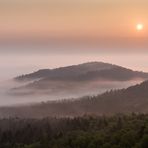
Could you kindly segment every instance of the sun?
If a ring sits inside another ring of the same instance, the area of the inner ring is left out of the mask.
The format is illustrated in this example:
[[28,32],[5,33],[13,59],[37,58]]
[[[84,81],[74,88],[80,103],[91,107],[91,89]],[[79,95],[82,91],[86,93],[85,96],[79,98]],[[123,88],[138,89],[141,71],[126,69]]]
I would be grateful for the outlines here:
[[143,30],[144,26],[144,25],[140,23],[136,25],[136,29],[139,31]]

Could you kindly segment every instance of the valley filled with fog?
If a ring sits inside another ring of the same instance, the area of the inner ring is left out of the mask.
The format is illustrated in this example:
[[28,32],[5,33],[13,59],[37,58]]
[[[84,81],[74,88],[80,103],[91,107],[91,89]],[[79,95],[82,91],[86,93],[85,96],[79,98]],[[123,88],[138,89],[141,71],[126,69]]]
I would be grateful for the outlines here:
[[[49,101],[58,100],[73,99],[79,98],[85,96],[92,96],[96,95],[101,94],[107,91],[119,89],[126,88],[133,85],[138,84],[147,79],[147,73],[143,73],[134,71],[118,66],[106,63],[98,62],[92,62],[76,65],[75,65],[48,70],[39,70],[39,71],[17,77],[11,78],[13,79],[5,80],[1,81],[0,86],[0,105],[2,106],[21,105],[30,104]],[[121,70],[125,74],[121,75]],[[44,75],[40,77],[40,73]]]
[[[35,103],[45,101],[61,100],[66,99],[78,98],[83,96],[92,95],[92,96],[95,95],[100,94],[108,90],[115,89],[126,88],[132,85],[139,84],[137,83],[143,82],[140,80],[134,80],[136,81],[119,82],[98,82],[100,84],[97,84],[97,82],[94,82],[83,84],[76,84],[79,85],[77,88],[69,87],[68,90],[66,88],[61,92],[60,88],[56,90],[57,92],[51,94],[46,91],[41,93],[37,92],[32,92],[34,93],[29,94],[25,94],[25,90],[18,95],[9,93],[10,89],[11,89],[15,86],[16,87],[20,86],[20,84],[12,81],[8,82],[8,81],[6,82],[2,81],[0,87],[0,106],[1,106],[20,105],[25,104]],[[28,93],[28,91],[26,92]],[[70,89],[72,90],[69,90]]]
[[[100,73],[94,72],[98,70],[94,67],[92,72],[91,71],[85,75],[80,74],[78,78],[74,77],[70,77],[70,79],[61,79],[60,72],[57,79],[52,80],[52,77],[46,81],[46,79],[38,81],[38,79],[34,80],[24,81],[19,82],[14,80],[15,77],[35,72],[39,70],[46,69],[57,69],[61,67],[65,67],[73,65],[77,65],[93,61],[100,61],[109,63],[113,63],[124,67],[129,68],[135,71],[148,71],[147,66],[147,54],[144,52],[139,53],[137,49],[134,54],[131,52],[126,53],[124,50],[120,51],[111,47],[109,48],[103,48],[96,46],[81,46],[70,44],[68,45],[64,44],[56,46],[52,44],[43,45],[37,44],[36,46],[32,44],[13,44],[2,44],[0,47],[1,54],[0,57],[0,65],[1,69],[0,78],[0,105],[3,106],[20,104],[33,103],[50,100],[58,100],[65,99],[78,98],[82,96],[100,94],[108,90],[115,89],[126,88],[129,86],[134,85],[141,82],[146,79],[141,78],[133,77],[122,80],[122,76],[126,75],[128,72],[121,74],[119,74],[123,72],[115,71],[111,71],[111,77],[109,71],[104,72]],[[77,72],[77,69],[71,72],[71,74]],[[70,72],[66,71],[64,72],[65,76]],[[121,75],[121,80],[117,78]],[[104,74],[106,76],[103,78],[102,78]],[[143,51],[147,51],[144,48]],[[83,66],[82,69],[83,72]]]

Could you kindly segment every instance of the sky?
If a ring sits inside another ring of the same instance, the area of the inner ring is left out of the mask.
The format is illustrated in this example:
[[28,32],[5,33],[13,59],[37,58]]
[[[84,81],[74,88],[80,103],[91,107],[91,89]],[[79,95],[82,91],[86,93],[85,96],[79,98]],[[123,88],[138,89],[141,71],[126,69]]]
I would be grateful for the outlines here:
[[[43,68],[52,68],[91,61],[101,61],[115,64],[142,71],[148,71],[148,35],[148,0],[0,0],[0,66],[1,70],[0,79],[9,78],[24,73],[28,73]],[[140,23],[144,26],[143,30],[139,31],[136,29],[136,25]]]
[[145,28],[145,31],[139,35],[135,31],[135,25],[138,23],[144,23],[145,27],[148,23],[147,19],[148,15],[148,0],[0,0],[0,19],[1,23],[0,30],[4,37],[8,37],[8,35],[14,38],[14,36],[19,37],[42,37],[69,38],[67,37],[75,38],[73,37],[79,38],[83,37],[90,38],[94,38],[105,37],[109,38],[116,37],[116,38],[121,37],[137,37],[141,36],[146,37],[148,29]]

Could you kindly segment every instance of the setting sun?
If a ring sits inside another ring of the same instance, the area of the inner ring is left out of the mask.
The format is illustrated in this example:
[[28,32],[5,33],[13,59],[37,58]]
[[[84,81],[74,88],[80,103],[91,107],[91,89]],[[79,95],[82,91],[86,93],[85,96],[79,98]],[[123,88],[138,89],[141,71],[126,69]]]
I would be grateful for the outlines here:
[[137,30],[139,31],[143,30],[143,26],[144,28],[143,24],[137,24],[136,27]]

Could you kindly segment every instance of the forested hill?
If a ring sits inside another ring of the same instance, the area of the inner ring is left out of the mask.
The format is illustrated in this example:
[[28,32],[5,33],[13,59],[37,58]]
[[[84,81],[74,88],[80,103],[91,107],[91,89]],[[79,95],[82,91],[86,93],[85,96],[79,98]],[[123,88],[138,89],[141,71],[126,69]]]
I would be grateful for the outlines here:
[[116,90],[112,90],[105,93],[101,95],[95,96],[89,96],[78,99],[65,100],[61,101],[53,101],[45,102],[34,105],[29,105],[18,107],[11,107],[1,108],[0,110],[1,116],[10,117],[8,116],[27,117],[31,117],[40,118],[50,116],[55,116],[59,117],[64,116],[78,116],[86,114],[88,114],[93,115],[91,114],[101,115],[105,114],[106,115],[110,115],[118,113],[129,113],[133,112],[148,113],[148,81],[143,82],[143,83],[130,87],[126,89]]
[[78,64],[80,65],[75,65],[53,69],[47,69],[39,70],[39,71],[28,74],[27,74],[14,78],[14,82],[19,82],[19,84],[12,87],[12,89],[8,90],[8,94],[16,96],[21,95],[19,96],[32,95],[33,98],[35,94],[39,96],[39,97],[43,95],[43,94],[52,97],[58,98],[62,96],[66,98],[73,97],[79,97],[87,95],[96,94],[100,94],[110,89],[118,89],[125,88],[138,83],[144,81],[148,79],[148,73],[141,72],[139,71],[135,71],[119,66],[111,64],[100,62],[88,62],[90,63]]
[[20,81],[36,80],[41,79],[46,81],[49,80],[80,80],[89,80],[96,79],[115,80],[128,80],[136,78],[144,78],[142,79],[148,78],[148,73],[140,72],[129,69],[119,66],[107,63],[99,62],[88,62],[90,63],[78,64],[80,65],[75,65],[53,69],[42,69],[38,71],[20,76],[16,77],[15,80]]

